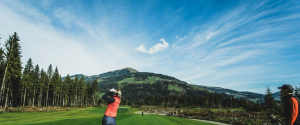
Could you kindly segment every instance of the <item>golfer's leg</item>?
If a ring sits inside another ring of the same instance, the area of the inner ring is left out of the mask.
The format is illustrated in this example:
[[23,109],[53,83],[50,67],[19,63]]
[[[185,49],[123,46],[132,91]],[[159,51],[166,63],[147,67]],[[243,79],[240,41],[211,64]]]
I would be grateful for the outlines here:
[[116,120],[116,118],[114,116],[112,120],[112,125],[117,125]]
[[109,121],[110,121],[109,117],[105,116],[104,116],[102,120],[102,125],[109,125]]

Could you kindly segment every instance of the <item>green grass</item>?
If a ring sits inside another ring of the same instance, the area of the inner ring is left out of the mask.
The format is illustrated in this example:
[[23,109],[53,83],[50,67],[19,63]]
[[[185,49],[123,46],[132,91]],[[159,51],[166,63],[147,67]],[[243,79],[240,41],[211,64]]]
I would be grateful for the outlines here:
[[[89,108],[73,109],[69,111],[49,112],[7,112],[0,115],[0,121],[1,125],[29,124],[42,125],[57,125],[61,124],[68,125],[100,125],[106,108],[92,107],[87,107]],[[135,108],[123,107],[119,107],[116,119],[118,125],[136,125],[134,124],[143,125],[176,125],[180,124],[199,125],[199,124],[204,125],[212,125],[212,124],[196,121],[174,117],[155,115],[143,115],[133,113],[139,110]]]
[[[116,82],[116,83],[120,84],[125,82],[130,83],[145,83],[145,81],[134,81],[135,78],[133,77],[131,78],[126,78],[120,81]],[[156,79],[157,78],[159,80],[163,79],[159,77],[148,77],[148,79],[150,82],[150,84],[154,84],[152,83],[157,82]],[[168,80],[166,81],[170,81],[172,80]]]
[[134,81],[135,78],[134,77],[132,78],[126,78],[121,81],[117,82],[116,83],[120,84],[126,82],[130,83]]
[[182,91],[182,88],[177,87],[179,86],[169,85],[169,90]]

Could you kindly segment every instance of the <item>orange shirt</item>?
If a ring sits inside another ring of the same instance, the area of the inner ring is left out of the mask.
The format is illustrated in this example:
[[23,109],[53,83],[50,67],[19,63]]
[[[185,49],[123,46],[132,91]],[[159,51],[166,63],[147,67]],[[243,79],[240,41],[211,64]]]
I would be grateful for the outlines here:
[[291,98],[289,99],[290,109],[290,115],[289,124],[293,125],[293,124],[295,121],[298,115],[298,102],[295,98]]
[[105,113],[106,116],[112,117],[116,117],[118,108],[121,101],[119,97],[115,96],[113,97],[115,100],[115,102],[111,103],[109,103]]

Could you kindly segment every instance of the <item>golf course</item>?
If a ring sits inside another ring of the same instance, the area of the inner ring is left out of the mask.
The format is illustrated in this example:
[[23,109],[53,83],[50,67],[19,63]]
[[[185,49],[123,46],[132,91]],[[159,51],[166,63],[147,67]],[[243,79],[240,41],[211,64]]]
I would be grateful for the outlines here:
[[[103,115],[107,107],[88,107],[85,108],[72,109],[68,111],[64,111],[34,112],[6,112],[0,114],[0,124],[3,125],[28,124],[50,125],[57,125],[61,124],[66,125],[101,125]],[[143,115],[134,113],[139,109],[128,107],[119,107],[118,112],[116,119],[118,125],[214,125],[210,123],[206,123],[199,121],[174,117],[158,115],[151,115],[145,114]]]

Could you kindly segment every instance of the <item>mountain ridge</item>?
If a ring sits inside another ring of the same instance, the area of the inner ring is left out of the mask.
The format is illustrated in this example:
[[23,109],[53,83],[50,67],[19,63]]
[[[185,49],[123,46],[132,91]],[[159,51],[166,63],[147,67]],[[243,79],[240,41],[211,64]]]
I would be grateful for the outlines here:
[[[186,84],[202,88],[203,90],[207,91],[207,90],[219,93],[223,93],[236,98],[244,98],[251,101],[263,103],[264,101],[263,102],[264,95],[258,93],[246,91],[238,91],[225,88],[218,87],[214,87],[202,85],[197,85],[189,84],[183,81],[181,81],[173,77],[167,76],[169,77],[163,78],[164,79],[169,80],[173,80]],[[147,78],[149,82],[149,80],[148,77],[156,75],[168,76],[167,75],[158,74],[154,73],[144,72],[139,72],[139,71],[129,67],[127,67],[125,68],[107,72],[101,74],[89,76],[86,76],[82,74],[78,74],[70,76],[72,80],[73,79],[77,76],[76,75],[80,78],[82,75],[85,79],[87,83],[87,81],[91,81],[97,78],[98,84],[101,84],[105,79],[119,76],[125,75],[126,75],[126,78],[130,78],[128,77],[134,78],[134,75],[137,73],[142,74],[140,73],[144,73],[150,75],[143,79],[139,79],[138,82],[139,83],[143,81],[145,81],[146,84],[147,82]],[[278,93],[273,93],[273,95],[277,101],[278,100],[280,99],[278,95]],[[119,78],[119,81],[113,81],[119,83],[125,79],[125,77],[123,76],[123,78]],[[177,86],[177,91],[180,90],[182,90],[182,88],[178,87]],[[130,74],[132,75],[127,75],[125,74]],[[134,82],[134,81],[135,80],[131,81]],[[64,76],[63,79],[65,78]]]

